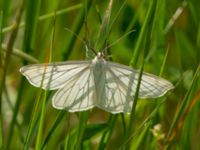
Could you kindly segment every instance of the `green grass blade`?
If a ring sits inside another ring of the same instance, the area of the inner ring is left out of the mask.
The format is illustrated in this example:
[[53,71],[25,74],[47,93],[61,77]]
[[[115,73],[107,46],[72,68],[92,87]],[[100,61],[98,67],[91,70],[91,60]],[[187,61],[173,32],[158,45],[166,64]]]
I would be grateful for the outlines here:
[[107,129],[108,129],[108,127],[107,123],[99,123],[97,124],[91,124],[87,125],[83,138],[83,141],[87,141],[91,139],[102,132],[103,131]]
[[87,122],[89,114],[89,111],[84,111],[86,112],[79,113],[79,122],[76,135],[76,141],[75,150],[77,150],[81,149],[82,143],[83,145],[82,141],[83,143],[84,133],[87,126]]
[[166,63],[167,58],[169,51],[169,47],[166,51],[162,65],[160,71],[159,76],[163,76],[161,75],[163,74]]
[[108,3],[108,5],[103,18],[102,23],[100,27],[99,33],[98,34],[98,38],[96,43],[95,48],[97,51],[101,51],[105,49],[102,49],[106,46],[108,38],[110,31],[110,20],[113,3],[113,0],[110,0]]
[[132,150],[143,149],[145,146],[145,142],[147,139],[147,135],[148,135],[151,124],[151,122],[147,122],[145,125],[138,138],[134,140],[131,144],[130,150],[131,149]]
[[35,128],[37,123],[37,119],[39,116],[39,114],[37,113],[40,109],[41,106],[40,103],[41,98],[42,94],[42,90],[41,88],[37,96],[33,111],[31,116],[32,116],[30,121],[29,126],[25,140],[23,148],[25,150],[29,149],[31,137],[33,133],[34,128]]
[[[181,105],[178,109],[178,110],[175,115],[173,119],[173,121],[168,132],[167,137],[165,140],[167,142],[171,142],[167,140],[172,140],[171,137],[172,139],[174,135],[172,135],[172,133],[174,129],[177,124],[177,123],[180,119],[181,115],[183,114],[186,109],[188,105],[189,97],[191,93],[193,88],[195,85],[197,78],[199,74],[200,68],[200,66],[198,66],[194,75],[190,86],[181,104]],[[167,143],[166,146],[167,147],[169,143]]]
[[1,133],[0,138],[0,149],[4,148],[3,147],[3,138],[2,125],[2,116],[0,116],[1,117],[0,120],[1,118],[0,123],[0,135]]
[[[41,1],[39,0],[35,0],[37,1],[28,1],[26,4],[27,9],[26,14],[26,22],[24,38],[23,49],[26,53],[30,53],[33,47],[33,43],[34,41],[36,28],[39,14],[40,5]],[[26,136],[23,149],[27,149],[29,148],[28,145],[31,138],[32,133],[35,126],[35,124],[38,114],[35,113],[39,110],[39,101],[42,93],[41,89],[40,91],[37,98],[36,97],[36,102],[34,106],[33,117],[32,115],[30,123],[29,125],[28,132]]]
[[[197,38],[195,39],[197,39],[196,42],[199,49],[200,47],[200,22],[198,26]],[[197,56],[200,56],[200,54],[198,55]],[[198,58],[199,58],[200,57],[198,57]]]
[[2,96],[3,88],[5,84],[6,76],[9,63],[13,48],[14,44],[15,41],[18,33],[18,27],[21,20],[22,15],[24,6],[24,5],[23,1],[20,6],[19,10],[16,17],[15,25],[14,25],[15,27],[12,32],[9,38],[7,50],[5,58],[4,66],[3,67],[3,72],[4,70],[0,84],[0,97]]
[[2,6],[3,17],[4,19],[2,23],[2,27],[6,26],[6,25],[8,22],[10,16],[11,10],[12,1],[10,0],[4,0],[1,2]]
[[43,127],[44,119],[45,108],[47,93],[47,91],[44,92],[43,101],[42,100],[42,105],[40,105],[40,102],[42,98],[42,89],[41,87],[43,86],[43,82],[45,78],[45,74],[46,68],[43,73],[41,82],[40,89],[39,93],[36,99],[36,103],[35,104],[33,113],[29,126],[27,135],[25,141],[23,150],[24,149],[28,149],[29,147],[29,142],[33,132],[34,128],[34,126],[37,126],[37,121],[39,118],[39,127],[37,136],[36,141],[36,149],[40,149],[42,141],[41,142],[42,136]]
[[[26,61],[32,63],[39,63],[39,60],[26,53],[25,53],[22,51],[16,48],[13,48],[12,53],[12,55],[14,55],[25,60]],[[6,44],[2,44],[2,50],[6,52],[7,50],[7,45]]]
[[[71,117],[69,113],[68,116],[67,121],[68,129],[67,127],[68,131],[65,137],[64,149],[67,150],[71,150],[72,149],[73,150],[75,146],[74,141],[76,141],[76,137],[75,136],[71,136],[71,135],[73,132],[72,130],[71,132],[70,121],[70,117]],[[76,130],[75,128],[74,130]]]
[[[82,8],[80,12],[76,18],[76,20],[75,20],[73,25],[72,30],[76,35],[78,35],[84,23],[85,15],[84,17],[86,9],[87,11],[88,12],[91,6],[92,2],[92,0],[87,0],[86,5]],[[67,42],[66,46],[64,50],[63,56],[63,60],[67,60],[71,53],[76,40],[76,37],[72,35],[71,35],[68,40],[68,44]]]
[[68,116],[69,114],[64,110],[62,111],[60,111],[57,116],[56,119],[51,128],[47,134],[46,138],[45,138],[43,143],[41,147],[41,149],[44,149],[50,139],[55,131],[56,131],[56,128],[60,126],[59,125],[63,119],[66,114],[66,112]]
[[[2,11],[1,10],[0,13],[0,44],[1,46],[2,44],[2,35],[3,37],[2,30],[3,16]],[[2,69],[2,63],[3,65],[2,58],[2,53],[1,55],[2,51],[2,48],[3,50],[2,46],[0,48],[0,66]],[[0,106],[1,106],[1,105],[0,104]],[[0,109],[1,109],[1,108],[0,107]]]
[[33,44],[36,32],[37,23],[39,15],[39,12],[41,0],[34,0],[36,1],[31,1],[27,2],[26,6],[27,8],[26,17],[26,21],[25,32],[23,44],[23,49],[26,53],[30,53],[30,50],[31,52],[33,48]]
[[[125,140],[126,143],[126,140],[130,138],[132,132],[133,124],[135,116],[135,111],[138,98],[139,94],[139,90],[141,82],[142,76],[144,65],[144,63],[143,63],[140,70],[139,74],[138,81],[135,94],[133,100],[132,109],[128,123],[128,126]],[[130,145],[130,140],[127,145],[127,149]]]
[[[69,12],[74,10],[79,9],[82,7],[82,4],[76,4],[78,5],[74,5],[70,7],[56,11],[56,16],[62,15]],[[46,14],[45,15],[39,16],[38,21],[41,21],[52,18],[53,16],[54,18],[54,12]],[[11,31],[13,29],[14,25],[13,25],[6,27],[2,29],[2,33],[5,33]],[[21,23],[20,23],[19,27],[21,28],[25,26],[25,23],[23,22]]]
[[148,29],[149,22],[151,22],[151,20],[150,20],[152,17],[155,7],[156,0],[154,1],[149,1],[150,4],[149,5],[148,10],[146,16],[146,17],[142,26],[142,28],[139,35],[138,40],[134,49],[134,52],[129,65],[133,67],[137,66],[138,61],[141,48],[143,44],[143,41],[145,41],[145,36]]
[[[66,134],[64,148],[64,150],[70,150],[69,146],[70,134]],[[73,145],[73,147],[74,147],[74,146]]]
[[11,143],[14,132],[13,133],[14,129],[14,128],[17,116],[21,101],[23,96],[22,94],[25,87],[24,86],[25,81],[23,78],[20,83],[20,90],[17,92],[19,92],[17,97],[14,109],[12,118],[11,123],[9,128],[9,132],[7,140],[7,145],[6,145],[8,149],[10,147],[10,143]]
[[[139,138],[141,139],[143,138],[139,136],[144,136],[140,134],[144,129],[146,125],[150,125],[151,123],[152,118],[154,118],[157,114],[159,110],[159,109],[163,103],[166,101],[164,100],[160,102],[156,107],[150,114],[150,115],[147,116],[143,122],[139,125],[138,126],[135,131],[136,132],[133,132],[131,133],[129,138],[127,139],[126,140],[120,147],[119,149],[125,149],[128,143],[132,140],[134,143],[134,139],[135,137],[137,141],[137,137],[139,140]],[[139,142],[138,145],[141,145]],[[132,146],[134,146],[133,144]]]
[[[0,115],[0,145],[2,149],[22,149],[26,142],[26,149],[64,149],[68,150],[81,149],[162,149],[199,149],[199,127],[198,122],[199,114],[200,80],[199,75],[194,75],[198,65],[200,56],[199,50],[200,46],[200,26],[199,21],[200,15],[199,11],[200,1],[196,0],[188,1],[174,1],[158,0],[148,1],[144,0],[140,1],[116,1],[112,0],[106,1],[81,0],[75,1],[55,1],[50,3],[42,0],[39,8],[38,1],[26,1],[23,16],[17,28],[14,24],[16,13],[20,8],[20,4],[13,3],[9,0],[3,0],[0,5],[3,14],[0,15],[1,27],[0,71],[0,80],[3,79],[5,59],[8,52],[8,47],[12,47],[9,54],[10,59],[6,69],[7,70],[5,83],[3,86],[3,93],[0,97],[2,100],[2,109]],[[85,44],[88,51],[87,54],[92,54],[89,60],[93,59],[96,53],[92,52],[91,49],[96,50],[106,49],[109,52],[105,54],[109,60],[112,56],[112,61],[122,64],[129,64],[133,67],[140,68],[144,61],[144,71],[161,76],[177,84],[171,94],[170,94],[157,99],[137,100],[136,109],[133,119],[130,132],[130,116],[127,114],[119,114],[121,117],[94,108],[92,112],[88,114],[84,112],[69,113],[64,110],[56,110],[51,106],[50,101],[53,95],[48,94],[46,99],[41,90],[29,84],[27,80],[20,75],[19,70],[21,66],[26,64],[43,62],[48,55],[52,55],[52,61],[58,62],[63,60],[83,60]],[[157,124],[163,127],[162,133],[169,136],[160,139],[154,131]],[[15,44],[7,44],[13,31],[14,30],[20,30],[13,42]],[[55,38],[51,40],[53,16],[56,16]],[[84,25],[88,25],[87,26],[84,33]],[[129,131],[131,136],[126,137]],[[70,32],[64,31],[66,27]],[[195,76],[199,76],[193,82]],[[51,48],[52,53],[48,54]]]
[[[36,140],[36,150],[39,150],[41,146],[42,141],[43,137],[42,139],[43,131],[44,118],[45,112],[45,107],[47,95],[47,91],[45,91],[44,96],[42,101],[41,116],[40,114],[39,127],[38,132]],[[52,33],[52,38],[49,55],[49,62],[51,62],[52,58],[52,50],[54,49],[52,49],[54,41],[55,25],[55,21],[56,23],[55,15],[54,18]],[[44,73],[44,79],[45,77],[45,71]]]
[[106,149],[107,146],[111,138],[112,132],[113,134],[113,130],[117,117],[117,115],[110,115],[110,118],[108,122],[108,127],[106,131],[104,131],[104,133],[102,135],[98,148],[98,150]]
[[[0,85],[0,97],[2,97],[3,87],[5,86],[6,76],[10,60],[13,48],[18,32],[18,27],[20,23],[24,7],[24,1],[22,1],[16,17],[15,27],[12,32],[9,39],[8,44],[6,56],[5,55],[5,60],[3,68],[4,71],[2,77]],[[12,140],[13,131],[12,128],[13,127],[15,123],[15,119],[12,119],[12,123],[9,129],[10,129],[9,132],[6,145],[6,149],[9,149],[10,143]],[[16,116],[14,111],[13,113],[14,115],[12,116]],[[1,105],[0,107],[2,107]]]
[[43,137],[42,138],[43,132],[44,119],[45,113],[45,108],[46,104],[45,106],[46,102],[47,93],[45,90],[44,95],[44,97],[40,100],[42,101],[41,108],[39,124],[38,133],[36,139],[36,145],[35,149],[38,150],[40,149]]
[[[4,148],[3,147],[3,116],[1,115],[2,113],[2,99],[0,95],[0,149]],[[3,18],[2,11],[0,11],[0,46],[2,42],[2,26]],[[2,47],[0,47],[0,67],[2,67],[2,56],[1,55]]]
[[181,6],[179,6],[174,14],[170,19],[164,30],[164,34],[167,34],[172,27],[183,12],[183,11],[187,5],[188,4],[187,1],[182,1]]

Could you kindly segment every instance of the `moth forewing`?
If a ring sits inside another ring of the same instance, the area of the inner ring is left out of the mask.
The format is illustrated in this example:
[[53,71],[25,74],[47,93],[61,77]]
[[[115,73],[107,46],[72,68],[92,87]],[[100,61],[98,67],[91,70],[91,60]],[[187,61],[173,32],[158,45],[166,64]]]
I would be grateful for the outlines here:
[[28,65],[21,68],[20,67],[20,72],[24,75],[31,84],[37,87],[40,87],[46,90],[51,90],[55,88],[51,86],[53,85],[51,84],[54,79],[53,78],[53,73],[55,69],[52,65],[46,64],[40,64],[36,65]]
[[70,79],[65,82],[65,86],[57,91],[53,97],[52,102],[54,108],[61,109],[65,109],[69,111],[70,112],[81,111],[89,109],[93,107],[94,107],[94,94],[95,92],[94,87],[93,76],[90,66],[91,68],[91,65],[87,65],[89,66],[87,67],[80,72],[76,74]]
[[160,97],[164,95],[170,90],[174,88],[173,84],[170,82],[160,77],[147,73],[143,73],[142,76],[142,77],[139,93],[139,98],[155,98]]
[[91,61],[70,61],[66,62],[61,62],[45,64],[40,64],[28,65],[21,68],[20,67],[20,72],[24,75],[31,84],[36,87],[40,87],[41,82],[42,80],[42,76],[45,69],[45,77],[43,82],[43,86],[42,88],[46,90],[55,90],[60,88],[64,86],[66,81],[71,79],[75,75],[83,70],[88,67],[89,64],[91,64]]
[[[174,88],[173,84],[170,82],[160,77],[147,73],[143,72],[142,77],[139,93],[139,98],[154,98],[162,96],[168,91]],[[130,88],[130,84],[128,87],[129,81],[131,79],[133,79],[133,83],[131,88],[132,94],[130,95],[134,95],[135,93],[136,88],[139,76],[139,74],[138,70],[133,69],[127,66],[115,63],[113,63],[109,62],[109,65],[112,70],[119,78],[124,84],[125,85],[127,85],[127,90],[128,89]],[[157,92],[157,93],[155,92],[156,90]]]

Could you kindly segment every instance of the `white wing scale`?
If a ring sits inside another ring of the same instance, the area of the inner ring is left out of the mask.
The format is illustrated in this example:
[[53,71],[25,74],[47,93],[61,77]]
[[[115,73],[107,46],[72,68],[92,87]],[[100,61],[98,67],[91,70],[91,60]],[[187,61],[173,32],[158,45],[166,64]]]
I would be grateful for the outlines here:
[[70,112],[81,111],[89,109],[93,107],[94,107],[95,97],[95,93],[94,82],[93,77],[92,70],[88,68],[89,69],[85,69],[84,71],[77,74],[69,80],[68,79],[65,83],[65,86],[57,91],[53,97],[52,103],[55,108],[60,109],[65,109],[69,111]]
[[[135,94],[139,76],[139,72],[138,71],[121,64],[106,62],[106,80],[104,85],[105,92],[100,94],[105,94],[107,98],[98,101],[97,106],[103,109],[112,113],[129,112],[131,112],[133,100],[133,98]],[[139,98],[155,98],[163,96],[166,92],[174,88],[172,84],[168,81],[164,79],[154,75],[146,73],[143,73],[139,92]]]
[[28,65],[21,68],[20,67],[20,72],[26,77],[31,84],[37,87],[40,87],[41,85],[43,74],[45,75],[43,80],[42,87],[43,89],[48,90],[53,90],[58,89],[64,86],[66,81],[69,80],[75,75],[79,73],[85,69],[88,68],[91,63],[90,61],[71,61],[69,62],[65,62],[44,64]]
[[[70,61],[72,62],[57,63],[34,65],[29,65],[21,68],[20,71],[29,81],[33,86],[40,87],[42,81],[42,77],[45,69],[45,77],[43,80],[43,84],[42,88],[50,90],[59,89],[53,97],[52,103],[54,108],[61,109],[65,109],[71,112],[86,110],[91,108],[95,106],[99,107],[107,111],[112,113],[127,112],[131,112],[133,100],[137,85],[139,74],[139,72],[127,66],[115,63],[107,62],[102,63],[102,65],[99,61],[100,67],[95,66],[95,64],[90,61]],[[168,81],[164,79],[147,73],[143,73],[139,93],[139,98],[154,98],[162,96],[168,91],[173,88],[173,85]]]

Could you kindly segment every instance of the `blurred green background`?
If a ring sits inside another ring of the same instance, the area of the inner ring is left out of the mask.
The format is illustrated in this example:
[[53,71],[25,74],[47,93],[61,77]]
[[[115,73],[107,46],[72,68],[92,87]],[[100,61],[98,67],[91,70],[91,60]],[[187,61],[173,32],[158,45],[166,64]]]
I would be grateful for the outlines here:
[[[0,0],[0,27],[1,31],[0,38],[1,45],[0,54],[0,76],[1,120],[0,145],[2,149],[123,149],[190,149],[195,150],[200,149],[199,138],[200,140],[200,123],[199,119],[200,111],[200,81],[199,77],[200,47],[200,2],[196,0],[187,1],[173,0],[175,1],[159,0],[145,1],[129,0],[125,1],[117,0],[113,1],[101,0],[54,1],[42,0]],[[138,100],[130,132],[128,126],[131,115],[125,114],[121,114],[113,115],[97,108],[85,112],[73,113],[54,109],[51,104],[51,99],[54,92],[45,92],[38,88],[33,87],[19,72],[19,68],[26,64],[30,64],[46,62],[51,55],[52,62],[72,60],[82,60],[86,59],[86,46],[83,40],[90,44],[95,49],[98,51],[105,47],[105,43],[110,46],[109,51],[112,61],[131,66],[139,70],[144,60],[144,71],[163,77],[170,81],[174,84],[175,89],[163,97],[158,99]]]

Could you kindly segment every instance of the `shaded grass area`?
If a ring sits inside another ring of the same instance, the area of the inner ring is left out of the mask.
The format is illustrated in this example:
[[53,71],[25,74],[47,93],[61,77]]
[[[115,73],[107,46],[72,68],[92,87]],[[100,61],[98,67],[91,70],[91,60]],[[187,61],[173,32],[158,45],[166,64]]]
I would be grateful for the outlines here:
[[[200,72],[199,61],[200,63],[200,26],[198,9],[200,8],[200,4],[197,0],[189,1],[175,1],[171,2],[164,0],[144,1],[94,1],[90,0],[82,1],[56,1],[52,2],[37,0],[17,3],[13,3],[9,0],[3,0],[0,5],[1,12],[0,15],[0,41],[2,46],[0,50],[0,100],[1,107],[0,124],[0,146],[4,149],[97,149],[154,149],[158,148],[165,149],[200,149],[199,140],[200,136],[199,127],[200,123],[198,118],[199,114],[200,84],[199,76]],[[87,51],[87,48],[92,48],[98,51],[109,45],[112,45],[107,49],[112,61],[128,65],[135,68],[164,77],[169,80],[175,85],[175,89],[163,97],[156,99],[139,100],[136,95],[134,99],[134,108],[131,114],[121,114],[113,115],[96,108],[83,112],[71,113],[54,109],[51,105],[51,99],[54,91],[49,92],[45,92],[39,88],[32,87],[21,75],[18,70],[21,66],[35,62],[45,62],[49,59],[53,61],[82,60],[88,58],[93,55],[92,51]]]

